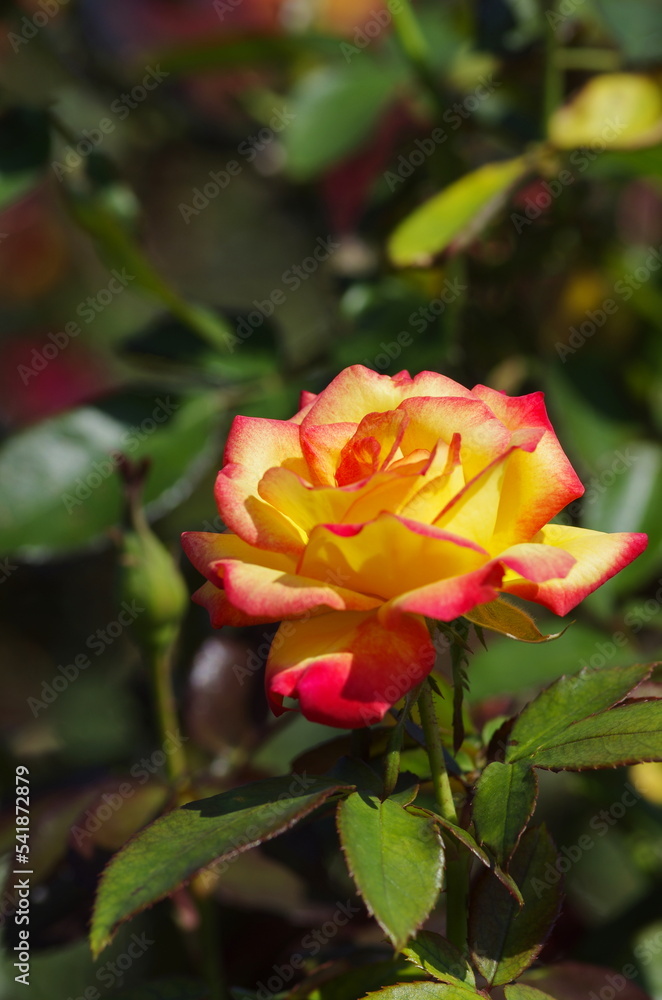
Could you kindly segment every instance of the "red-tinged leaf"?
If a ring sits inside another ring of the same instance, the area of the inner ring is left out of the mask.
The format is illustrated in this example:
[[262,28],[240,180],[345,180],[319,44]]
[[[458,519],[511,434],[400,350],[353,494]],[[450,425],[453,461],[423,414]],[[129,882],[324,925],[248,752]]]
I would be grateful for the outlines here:
[[516,979],[537,957],[558,915],[561,898],[559,883],[551,884],[546,878],[549,866],[553,866],[556,860],[556,851],[549,835],[542,826],[526,831],[510,864],[510,872],[520,888],[525,903],[521,910],[505,888],[484,873],[479,878],[471,891],[469,935],[474,964],[490,985],[501,985]]
[[411,812],[430,816],[435,822],[439,824],[446,833],[453,837],[454,841],[462,845],[467,849],[487,868],[491,871],[516,901],[518,905],[523,905],[523,899],[517,884],[511,876],[500,867],[476,841],[474,837],[466,830],[451,823],[436,813],[414,805],[408,809]]
[[213,861],[219,863],[283,832],[321,805],[331,796],[352,791],[351,787],[322,778],[312,778],[304,774],[264,780],[190,803],[162,817],[145,829],[112,859],[102,878],[92,919],[91,944],[95,956],[110,942],[119,924],[172,892]]
[[483,771],[477,784],[473,805],[473,820],[478,842],[493,855],[499,865],[506,868],[523,832],[532,816],[537,798],[537,779],[534,771],[525,764],[510,764],[493,762]]
[[614,767],[651,761],[662,761],[662,699],[650,701],[635,701],[624,704],[569,726],[565,732],[547,741],[527,758],[531,765],[551,770],[581,770]]
[[557,740],[565,735],[571,725],[612,707],[627,697],[630,692],[651,674],[652,666],[636,664],[628,667],[620,666],[596,670],[585,668],[577,674],[560,678],[544,690],[524,708],[515,721],[509,736],[505,756],[507,762],[529,759],[542,747],[555,744]]

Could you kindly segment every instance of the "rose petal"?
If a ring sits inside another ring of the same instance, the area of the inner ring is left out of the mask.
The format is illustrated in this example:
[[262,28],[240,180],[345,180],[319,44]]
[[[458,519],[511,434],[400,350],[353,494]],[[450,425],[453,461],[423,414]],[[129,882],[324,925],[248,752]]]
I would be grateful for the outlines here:
[[248,417],[236,417],[233,422],[225,452],[225,464],[217,478],[215,492],[219,512],[226,525],[249,544],[274,551],[296,553],[302,550],[304,540],[301,531],[283,515],[258,496],[258,485],[267,469],[275,467],[286,467],[304,478],[310,474],[299,443],[299,428],[291,422]]
[[506,451],[510,443],[511,433],[494,415],[487,405],[479,399],[446,397],[442,398],[415,398],[406,400],[399,406],[410,418],[403,437],[402,448],[405,453],[418,448],[432,449],[440,439],[449,445],[455,433],[461,436],[461,456],[465,474],[465,482],[477,475],[495,458]]
[[228,599],[233,606],[251,617],[278,620],[300,616],[309,611],[321,608],[337,610],[367,610],[377,607],[380,602],[376,599],[317,580],[231,559],[225,559],[213,565],[218,574],[217,581],[223,585]]
[[231,605],[225,593],[211,582],[207,582],[192,595],[192,601],[206,609],[210,617],[210,622],[213,628],[220,628],[227,626],[240,628],[252,625],[272,623],[281,620],[270,616],[256,618],[246,614]]
[[561,616],[565,615],[585,597],[635,559],[646,548],[647,536],[639,533],[607,533],[553,524],[549,524],[536,535],[534,542],[559,548],[570,554],[577,561],[564,579],[538,583],[518,578],[505,580],[503,590],[543,605]]
[[302,451],[305,456],[310,472],[307,477],[311,483],[318,485],[336,485],[336,472],[343,448],[356,432],[357,424],[348,422],[331,424],[323,426],[310,423],[307,417],[301,425],[300,440]]
[[358,481],[387,467],[391,460],[394,459],[402,441],[408,422],[408,416],[400,409],[381,413],[371,413],[362,419],[354,435],[343,447],[334,479],[339,486]]
[[383,510],[398,510],[418,489],[422,481],[421,473],[415,471],[408,476],[401,471],[379,473],[363,481],[340,488],[329,486],[312,486],[287,469],[272,469],[266,473],[259,485],[259,495],[283,513],[308,534],[319,524],[329,523],[362,522],[372,520]]
[[225,558],[240,559],[245,562],[257,564],[285,572],[296,570],[296,560],[286,554],[271,552],[253,547],[233,533],[213,532],[184,532],[181,538],[183,548],[187,556],[196,569],[209,579],[216,579],[216,573],[210,568],[213,563]]
[[302,575],[323,580],[330,566],[335,570],[335,583],[352,590],[387,600],[429,583],[471,572],[488,561],[488,553],[467,539],[384,512],[377,519],[364,525],[319,525],[311,532],[310,541],[302,558],[299,571]]
[[412,616],[402,616],[391,626],[381,625],[374,612],[343,612],[324,615],[305,622],[284,623],[274,638],[267,663],[266,690],[272,709],[278,715],[283,713],[283,697],[298,698],[301,712],[312,721],[343,728],[358,728],[378,722],[390,707],[429,673],[434,663],[435,651],[423,619]]
[[505,572],[497,560],[493,560],[478,569],[467,573],[455,575],[407,592],[385,604],[379,611],[380,619],[387,624],[403,612],[418,614],[441,621],[451,621],[455,618],[466,613],[476,606],[495,600]]
[[412,379],[406,371],[393,378],[379,374],[361,365],[354,365],[341,372],[318,397],[303,424],[317,425],[351,421],[357,424],[369,413],[396,409],[404,399],[416,396],[450,396],[471,398],[471,392],[451,379],[433,372],[422,372]]
[[548,545],[536,543],[521,543],[511,547],[499,555],[498,561],[529,581],[540,583],[555,579],[561,579],[566,578],[576,564],[576,560],[573,555],[563,549]]
[[528,540],[569,503],[583,494],[584,488],[563,451],[549,420],[545,406],[543,393],[539,392],[520,397],[511,397],[479,384],[473,388],[474,394],[485,401],[501,422],[513,432],[521,428],[540,428],[545,432],[534,450],[530,452],[522,450],[511,457],[503,484],[495,530],[500,537],[498,544],[503,548],[513,543]]

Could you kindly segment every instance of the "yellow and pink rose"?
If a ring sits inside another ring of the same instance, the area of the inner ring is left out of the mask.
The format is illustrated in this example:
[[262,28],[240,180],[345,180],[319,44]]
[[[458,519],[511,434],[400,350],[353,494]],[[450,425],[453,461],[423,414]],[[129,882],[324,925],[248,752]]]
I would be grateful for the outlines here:
[[605,533],[548,522],[584,491],[550,424],[541,392],[514,398],[480,385],[471,390],[438,373],[384,376],[358,365],[341,372],[318,396],[303,392],[300,411],[287,421],[238,416],[233,423],[216,486],[216,502],[227,533],[186,532],[182,542],[191,561],[208,579],[193,597],[209,611],[214,627],[280,622],[267,662],[266,687],[273,712],[285,712],[284,698],[297,699],[302,713],[311,720],[352,729],[379,720],[399,697],[423,679],[433,667],[435,652],[424,618],[450,621],[506,594],[517,595],[563,615],[642,552],[648,539],[639,533]]

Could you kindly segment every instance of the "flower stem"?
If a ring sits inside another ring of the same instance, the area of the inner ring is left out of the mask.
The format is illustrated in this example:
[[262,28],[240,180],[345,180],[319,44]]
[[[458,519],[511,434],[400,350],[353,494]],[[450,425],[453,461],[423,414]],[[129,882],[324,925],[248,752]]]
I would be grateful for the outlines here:
[[395,725],[391,732],[384,760],[384,789],[383,798],[389,797],[393,792],[396,786],[400,771],[400,759],[406,725],[412,706],[417,700],[420,688],[420,683],[406,697],[404,705]]
[[169,781],[178,792],[180,798],[186,795],[188,783],[186,757],[179,737],[179,723],[177,714],[175,697],[172,685],[172,659],[174,649],[173,645],[153,647],[150,653],[153,688],[160,736],[163,750],[170,744],[174,747],[166,755],[166,767]]
[[[173,747],[166,755],[166,768],[169,781],[175,792],[180,806],[193,797],[188,772],[188,764],[179,736],[179,723],[172,681],[173,658],[175,641],[168,643],[154,642],[149,649],[149,653],[154,695],[162,748],[166,753],[166,747]],[[218,937],[218,920],[214,901],[197,891],[193,882],[193,899],[198,912],[199,928],[197,934],[205,976],[209,987],[211,1000],[228,1000],[229,994],[225,980]]]
[[392,730],[384,761],[384,787],[383,798],[387,798],[394,792],[400,772],[400,759],[404,733],[399,721]]
[[434,704],[432,689],[428,681],[423,684],[419,697],[418,703],[428,756],[430,763],[435,796],[441,815],[450,822],[457,825],[458,819],[448,775],[445,764],[443,746],[441,739],[439,724]]
[[[462,953],[466,952],[467,940],[469,874],[469,863],[459,847],[449,838],[445,838],[446,856],[446,934],[449,941]],[[435,797],[441,817],[458,826],[458,817],[446,768],[438,718],[435,709],[431,685],[428,680],[422,687],[418,703],[435,793]]]
[[446,892],[447,896],[446,915],[446,935],[448,939],[458,950],[462,954],[467,952],[470,859],[467,854],[461,855],[458,847],[447,846],[446,855]]

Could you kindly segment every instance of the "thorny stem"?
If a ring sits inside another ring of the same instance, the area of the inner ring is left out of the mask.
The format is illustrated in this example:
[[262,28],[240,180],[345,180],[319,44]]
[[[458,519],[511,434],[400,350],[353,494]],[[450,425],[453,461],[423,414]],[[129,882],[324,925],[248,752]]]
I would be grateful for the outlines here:
[[405,730],[411,707],[417,699],[420,687],[420,684],[407,695],[404,705],[395,725],[391,732],[384,761],[384,789],[383,798],[386,798],[392,794],[396,786],[400,771],[400,762]]
[[[437,805],[441,816],[454,825],[458,825],[458,817],[446,768],[438,718],[434,704],[432,688],[428,680],[422,687],[418,703],[430,766]],[[469,869],[467,861],[452,840],[446,838],[446,888],[447,938],[462,954],[467,950],[467,936]]]
[[428,681],[423,686],[419,696],[418,703],[431,771],[436,800],[442,816],[454,825],[458,825],[458,818],[454,802],[448,774],[446,769],[438,719],[434,705],[432,689]]

